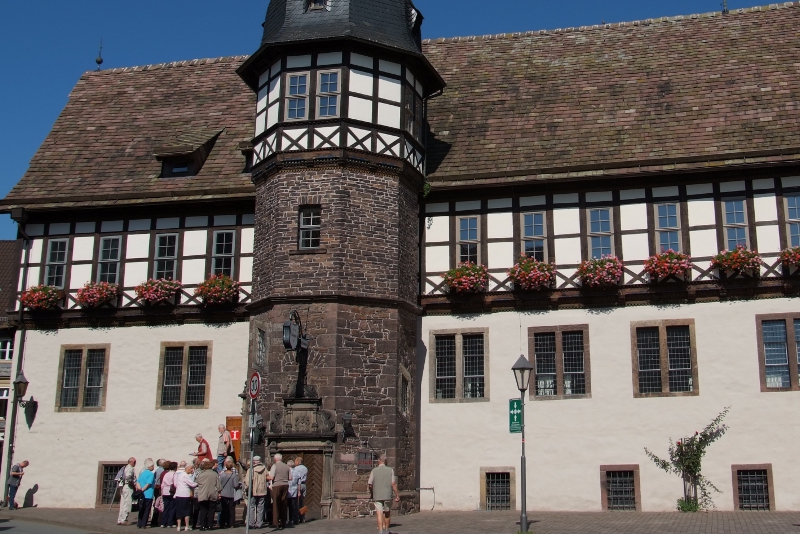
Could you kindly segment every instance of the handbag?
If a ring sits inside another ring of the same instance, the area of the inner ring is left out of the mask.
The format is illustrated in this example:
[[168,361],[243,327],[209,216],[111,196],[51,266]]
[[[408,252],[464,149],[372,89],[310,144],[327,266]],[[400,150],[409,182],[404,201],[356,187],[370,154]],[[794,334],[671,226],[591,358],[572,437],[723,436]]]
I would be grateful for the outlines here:
[[163,498],[162,496],[158,496],[155,500],[153,505],[156,511],[157,510],[161,514],[164,510],[164,505]]
[[132,500],[137,501],[142,500],[144,497],[144,493],[142,490],[136,489],[132,494]]

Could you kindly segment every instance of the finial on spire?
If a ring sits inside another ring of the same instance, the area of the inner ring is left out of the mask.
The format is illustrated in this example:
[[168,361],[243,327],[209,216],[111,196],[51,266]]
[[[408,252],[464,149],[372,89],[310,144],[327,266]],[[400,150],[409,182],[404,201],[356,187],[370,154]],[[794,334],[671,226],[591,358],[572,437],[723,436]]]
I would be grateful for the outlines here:
[[101,71],[101,66],[103,62],[102,53],[103,43],[101,38],[100,42],[100,46],[98,56],[95,61],[96,61],[97,67],[97,71]]
[[728,4],[727,0],[723,0],[722,3],[722,12],[723,14],[727,14],[729,13]]

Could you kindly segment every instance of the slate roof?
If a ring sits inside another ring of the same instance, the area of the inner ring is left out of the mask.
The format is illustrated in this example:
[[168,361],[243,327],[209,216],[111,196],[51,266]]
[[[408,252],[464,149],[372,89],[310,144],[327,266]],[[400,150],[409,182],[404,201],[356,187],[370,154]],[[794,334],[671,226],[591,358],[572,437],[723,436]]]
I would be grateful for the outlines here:
[[[235,72],[247,56],[236,56],[85,73],[72,91],[68,102],[49,134],[33,158],[25,175],[0,204],[4,210],[19,204],[37,207],[110,205],[135,202],[163,202],[178,197],[188,200],[219,198],[253,197],[254,190],[238,143],[252,139],[255,108],[254,95]],[[161,164],[154,156],[156,150],[179,142],[204,143],[219,131],[219,135],[198,176],[188,178],[160,178]]]
[[410,10],[416,10],[410,0],[336,0],[329,2],[329,9],[307,10],[308,0],[271,0],[267,10],[262,45],[308,40],[339,38],[352,38],[371,42],[417,54],[421,54],[420,44],[413,34],[409,24]]
[[[429,100],[429,119],[433,134],[428,146],[428,174],[434,187],[686,170],[800,161],[800,1],[722,14],[716,13],[559,30],[425,41],[423,51],[448,84],[442,95]],[[252,139],[255,96],[235,72],[248,57],[238,56],[86,73],[81,77],[66,106],[20,181],[0,204],[2,211],[21,204],[37,209],[238,198],[253,200],[254,192],[239,145]],[[153,151],[195,132],[220,132],[208,159],[197,177],[163,179]]]
[[429,101],[429,119],[434,137],[428,149],[428,174],[433,186],[553,177],[692,168],[700,166],[730,164],[757,161],[800,160],[800,2],[789,2],[760,8],[708,14],[542,32],[423,41],[423,51],[448,84],[443,95]]
[[15,285],[17,281],[18,267],[18,259],[20,252],[18,241],[12,241],[4,240],[0,242],[0,327],[7,322],[6,310],[13,309],[13,299],[16,293]]

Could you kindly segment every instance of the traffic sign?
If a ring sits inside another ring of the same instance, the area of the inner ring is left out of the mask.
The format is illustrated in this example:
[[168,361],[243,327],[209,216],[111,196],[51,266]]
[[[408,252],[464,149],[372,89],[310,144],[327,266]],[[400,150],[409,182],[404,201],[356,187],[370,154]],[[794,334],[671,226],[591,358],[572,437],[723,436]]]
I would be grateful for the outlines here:
[[522,403],[521,399],[509,399],[509,429],[510,433],[522,433]]
[[261,378],[259,372],[254,372],[251,376],[248,385],[248,392],[251,399],[255,400],[259,393],[261,386]]

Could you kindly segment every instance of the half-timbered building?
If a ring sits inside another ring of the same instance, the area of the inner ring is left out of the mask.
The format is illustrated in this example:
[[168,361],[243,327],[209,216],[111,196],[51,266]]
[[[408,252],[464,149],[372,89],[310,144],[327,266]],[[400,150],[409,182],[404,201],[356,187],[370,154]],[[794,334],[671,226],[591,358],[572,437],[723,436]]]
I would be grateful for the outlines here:
[[[265,379],[258,401],[266,442],[257,452],[304,455],[310,468],[311,515],[346,518],[370,513],[366,480],[376,454],[386,453],[397,475],[405,510],[519,509],[519,435],[508,433],[508,399],[520,396],[510,369],[521,353],[535,366],[527,396],[529,510],[673,510],[683,486],[648,460],[643,448],[665,453],[668,440],[693,433],[727,407],[729,431],[704,459],[704,473],[722,492],[713,496],[719,509],[800,509],[792,425],[800,388],[800,311],[797,307],[800,230],[800,2],[726,12],[513,34],[421,40],[422,16],[409,0],[271,0],[260,48],[252,55],[86,72],[22,180],[0,204],[20,223],[18,298],[7,314],[20,347],[14,374],[23,369],[38,410],[15,425],[14,454],[33,459],[24,483],[39,484],[37,500],[48,507],[105,504],[116,467],[130,455],[184,458],[199,431],[213,437],[217,423],[241,424],[243,380],[255,370]],[[97,487],[84,485],[67,494],[48,457],[58,451],[76,451],[74,468],[97,475]],[[223,274],[240,283],[238,296],[222,306],[208,306],[195,291],[209,276]],[[486,267],[487,287],[460,293],[446,273],[465,263]],[[148,305],[135,290],[148,279],[181,280],[182,288],[169,301]],[[540,288],[527,289],[509,273],[522,258],[534,259],[552,275]],[[78,293],[88,281],[118,284],[119,296],[98,307],[82,306]],[[18,302],[28,287],[56,287],[59,300],[51,310],[27,310]],[[284,322],[303,323],[308,361],[284,349]],[[660,276],[648,264],[666,250],[684,255],[690,266]],[[620,272],[596,287],[586,269],[611,256]],[[719,266],[720,252],[739,249],[751,264]]]

